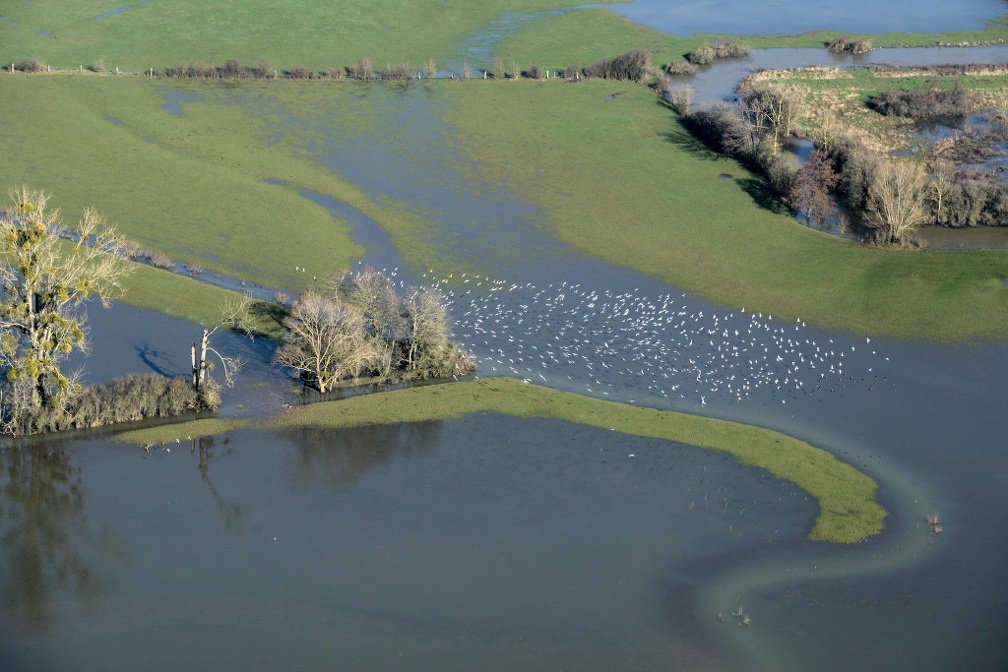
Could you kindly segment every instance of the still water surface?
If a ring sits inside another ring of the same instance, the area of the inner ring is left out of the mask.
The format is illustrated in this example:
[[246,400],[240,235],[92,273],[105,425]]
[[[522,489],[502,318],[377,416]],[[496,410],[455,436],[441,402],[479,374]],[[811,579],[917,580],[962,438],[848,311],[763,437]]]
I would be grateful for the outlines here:
[[[476,190],[461,156],[435,149],[448,132],[438,121],[438,101],[419,88],[400,93],[374,88],[368,100],[385,111],[380,131],[359,134],[327,126],[322,114],[299,120],[326,140],[306,149],[373,195],[386,195],[434,216],[447,262],[482,268],[481,289],[453,278],[459,332],[478,350],[484,374],[494,355],[485,323],[507,309],[540,326],[493,335],[508,359],[527,358],[555,387],[770,426],[825,448],[877,478],[890,517],[883,535],[852,548],[814,544],[803,539],[817,511],[800,490],[700,450],[559,423],[484,415],[435,423],[339,432],[242,432],[192,445],[172,444],[148,453],[96,436],[5,450],[0,530],[4,610],[0,616],[0,669],[176,669],[181,666],[233,668],[343,665],[368,669],[668,669],[996,669],[1005,665],[1008,523],[1003,515],[1008,468],[1003,417],[1008,348],[1003,344],[950,348],[856,338],[758,316],[757,342],[733,334],[755,318],[697,300],[651,278],[575,256],[536,227],[538,213],[504,190]],[[108,314],[93,309],[96,351],[88,363],[94,380],[136,369],[184,373],[195,326],[117,306]],[[778,348],[767,368],[749,368],[746,395],[682,386],[697,373],[708,384],[730,346]],[[282,374],[257,363],[240,393],[228,395],[224,414],[262,412],[296,401]],[[690,317],[687,333],[661,332],[662,342],[616,349],[605,329],[637,326],[666,297]],[[581,332],[565,330],[567,357],[544,368],[530,353],[589,313],[601,323]],[[570,300],[593,293],[625,296],[627,316]],[[649,369],[646,356],[674,352],[699,368]],[[222,344],[265,362],[269,346],[228,337]],[[626,357],[641,362],[641,374],[600,375],[600,368]],[[831,345],[834,367],[823,387],[812,354]],[[938,511],[947,530],[940,538],[928,535],[923,516]],[[651,384],[664,374],[679,376],[677,396]],[[423,281],[425,270],[401,265],[405,282]],[[738,627],[731,613],[742,607],[754,624]],[[792,364],[802,387],[778,382]],[[269,100],[248,102],[271,115]],[[495,281],[507,282],[507,292],[490,293]],[[382,260],[398,262],[382,241]]]

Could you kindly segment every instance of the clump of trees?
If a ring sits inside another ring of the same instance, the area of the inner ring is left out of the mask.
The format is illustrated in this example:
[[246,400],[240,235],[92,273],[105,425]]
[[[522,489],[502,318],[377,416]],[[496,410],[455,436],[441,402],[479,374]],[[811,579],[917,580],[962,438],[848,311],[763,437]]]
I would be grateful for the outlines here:
[[295,301],[284,324],[288,331],[286,342],[276,351],[275,362],[299,371],[303,381],[325,394],[344,381],[393,381],[448,377],[471,372],[476,368],[472,357],[451,341],[445,296],[439,289],[409,287],[401,297],[387,275],[369,267],[351,274],[323,282],[319,289],[306,292]]
[[885,116],[900,116],[920,119],[961,116],[972,111],[975,105],[975,96],[963,86],[961,81],[957,80],[951,89],[941,88],[937,80],[933,80],[928,88],[899,91],[883,91],[868,100],[868,107]]
[[583,68],[581,73],[585,79],[609,79],[621,81],[629,81],[641,83],[645,82],[651,77],[651,52],[646,49],[634,49],[623,54],[591,64]]
[[857,55],[866,53],[870,51],[874,48],[872,44],[869,40],[861,38],[851,40],[847,35],[842,35],[831,40],[827,45],[827,49],[832,53]]
[[718,59],[747,57],[751,52],[751,47],[729,41],[718,41],[707,45],[703,45],[692,50],[686,54],[686,61],[694,65],[707,65]]

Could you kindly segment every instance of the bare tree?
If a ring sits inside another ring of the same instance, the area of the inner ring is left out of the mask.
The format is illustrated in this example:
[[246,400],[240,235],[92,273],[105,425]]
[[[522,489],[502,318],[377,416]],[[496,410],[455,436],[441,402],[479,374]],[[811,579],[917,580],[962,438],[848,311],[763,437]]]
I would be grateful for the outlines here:
[[405,301],[407,320],[407,336],[409,340],[407,357],[408,367],[412,370],[424,367],[424,361],[439,350],[443,350],[447,346],[450,332],[447,322],[447,310],[443,293],[439,289],[427,287],[425,288],[411,288]]
[[94,210],[86,209],[76,229],[67,229],[61,224],[58,210],[48,210],[48,195],[42,191],[21,187],[10,192],[15,208],[0,219],[1,246],[0,277],[4,294],[0,309],[0,363],[11,386],[7,401],[35,410],[44,406],[58,407],[81,388],[76,374],[68,374],[61,370],[61,364],[72,351],[88,351],[86,319],[82,303],[96,297],[106,306],[123,292],[121,283],[133,268],[125,258],[123,241],[114,228],[106,226]]
[[943,217],[943,202],[949,191],[952,185],[951,172],[950,166],[943,162],[936,166],[929,184],[928,193],[928,198],[934,205],[934,219],[935,223],[941,224]]
[[435,76],[437,71],[435,59],[430,58],[425,61],[424,67],[424,75],[427,79],[431,79]]
[[836,187],[839,177],[833,169],[832,163],[825,151],[815,148],[804,166],[795,173],[784,200],[787,205],[800,211],[810,226],[824,223],[834,211],[829,192]]
[[889,244],[906,242],[909,235],[916,227],[926,219],[926,210],[925,201],[927,185],[925,173],[918,164],[905,161],[895,161],[889,160],[880,164],[875,173],[869,192],[868,208],[872,223],[876,229],[880,242]]
[[508,71],[508,75],[511,79],[516,80],[521,77],[521,68],[517,61],[513,60],[509,63]]
[[743,92],[743,112],[756,131],[768,135],[771,141],[770,151],[775,154],[779,149],[781,141],[794,130],[801,108],[801,98],[796,90],[775,85],[761,85],[751,86]]
[[400,300],[392,284],[392,280],[385,274],[370,267],[366,267],[350,276],[346,297],[347,302],[361,312],[365,330],[374,341],[375,346],[381,354],[381,360],[378,366],[380,376],[388,376],[392,366],[393,350],[397,341],[402,338],[405,324],[403,318]]
[[362,371],[379,360],[380,355],[373,342],[366,334],[363,317],[360,311],[337,300],[323,297],[310,291],[297,300],[284,323],[289,332],[287,341],[276,353],[274,361],[298,370],[317,385],[320,392],[325,393],[339,380],[359,377]]
[[503,79],[505,75],[505,66],[504,59],[499,55],[495,57],[492,68],[493,76],[494,79]]
[[224,327],[237,330],[251,336],[250,321],[251,297],[245,296],[240,299],[228,300],[222,308],[219,320],[209,327],[204,327],[199,347],[194,341],[191,352],[192,370],[192,386],[198,392],[203,392],[207,386],[208,372],[215,368],[214,363],[208,359],[208,354],[213,356],[220,363],[226,387],[232,387],[244,363],[241,357],[233,357],[225,356],[210,345],[210,339],[220,328]]

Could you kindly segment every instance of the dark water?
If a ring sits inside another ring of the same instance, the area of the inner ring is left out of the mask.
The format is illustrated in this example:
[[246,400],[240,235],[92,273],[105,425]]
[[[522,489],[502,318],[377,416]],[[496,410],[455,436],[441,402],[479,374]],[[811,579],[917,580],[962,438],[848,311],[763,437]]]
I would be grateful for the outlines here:
[[[361,102],[384,112],[376,131],[355,134],[314,114],[295,121],[287,141],[298,144],[297,124],[326,139],[303,148],[369,193],[415,207],[435,221],[445,264],[434,272],[397,263],[405,282],[435,281],[452,290],[458,331],[481,359],[481,372],[514,375],[601,397],[691,411],[771,427],[823,447],[878,479],[880,500],[891,512],[882,535],[855,547],[814,544],[803,539],[817,512],[803,492],[706,451],[560,423],[483,415],[453,421],[339,432],[240,432],[200,444],[173,443],[147,452],[94,437],[3,449],[0,669],[63,669],[319,667],[430,669],[1000,669],[1006,664],[1008,522],[1003,515],[1008,469],[1004,415],[1008,346],[938,347],[846,335],[707,304],[656,280],[573,255],[538,229],[540,214],[503,189],[479,184],[438,120],[438,97],[417,86],[403,91],[371,88]],[[96,351],[88,363],[92,381],[134,369],[185,374],[196,326],[120,307],[92,313]],[[284,374],[265,365],[271,346],[226,335],[220,347],[245,352],[252,361],[239,392],[227,393],[224,415],[260,412],[295,402]],[[928,534],[924,516],[938,512],[946,527],[941,537]],[[740,627],[732,613],[741,608],[753,624]],[[269,100],[253,102],[260,114],[274,114]]]

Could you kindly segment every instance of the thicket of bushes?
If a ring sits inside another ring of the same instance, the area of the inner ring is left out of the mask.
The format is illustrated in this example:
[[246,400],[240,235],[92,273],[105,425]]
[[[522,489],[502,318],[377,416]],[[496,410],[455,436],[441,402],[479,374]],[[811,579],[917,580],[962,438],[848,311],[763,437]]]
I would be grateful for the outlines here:
[[609,79],[623,81],[630,81],[642,83],[648,80],[651,75],[651,52],[645,49],[635,49],[612,58],[603,60],[584,67],[581,74],[587,79]]
[[117,379],[108,383],[85,387],[63,407],[40,407],[34,410],[28,405],[17,404],[8,394],[4,400],[4,421],[7,432],[17,435],[24,435],[98,427],[117,423],[137,421],[149,418],[178,416],[185,413],[217,409],[220,404],[219,389],[214,385],[204,386],[198,393],[185,378],[169,378],[155,374],[139,374]]
[[855,55],[867,53],[873,49],[873,45],[869,40],[861,38],[852,40],[845,36],[839,36],[830,41],[827,45],[827,49],[832,53],[841,54],[850,54]]
[[959,80],[951,89],[940,88],[935,80],[928,88],[902,91],[885,91],[874,96],[868,100],[868,107],[885,116],[901,116],[919,119],[960,116],[970,112],[973,108],[976,99],[971,92],[965,89]]
[[707,65],[718,59],[743,57],[748,56],[751,52],[751,48],[748,46],[728,41],[723,41],[697,47],[685,55],[686,61],[694,65]]

